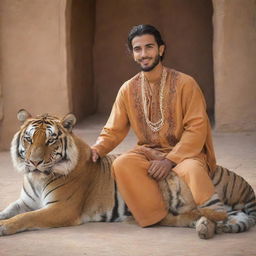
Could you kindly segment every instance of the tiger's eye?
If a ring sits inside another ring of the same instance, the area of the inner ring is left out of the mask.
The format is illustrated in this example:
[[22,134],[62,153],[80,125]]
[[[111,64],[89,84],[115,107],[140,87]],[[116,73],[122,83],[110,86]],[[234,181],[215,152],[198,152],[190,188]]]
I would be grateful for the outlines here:
[[26,136],[25,139],[30,143],[32,143],[32,141],[31,137]]
[[55,139],[54,138],[50,138],[47,142],[47,145],[51,144],[55,142]]

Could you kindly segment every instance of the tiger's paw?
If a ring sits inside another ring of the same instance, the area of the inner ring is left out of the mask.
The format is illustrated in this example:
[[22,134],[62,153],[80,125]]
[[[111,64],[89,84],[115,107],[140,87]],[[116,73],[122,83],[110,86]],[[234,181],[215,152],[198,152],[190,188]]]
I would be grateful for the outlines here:
[[6,227],[5,222],[0,220],[0,236],[2,236],[6,235]]
[[9,220],[0,220],[0,236],[11,235],[17,233],[17,231],[18,231],[16,226],[14,222],[10,222]]
[[197,221],[196,226],[196,231],[201,239],[208,239],[213,237],[215,233],[215,223],[209,220],[206,217],[202,217]]

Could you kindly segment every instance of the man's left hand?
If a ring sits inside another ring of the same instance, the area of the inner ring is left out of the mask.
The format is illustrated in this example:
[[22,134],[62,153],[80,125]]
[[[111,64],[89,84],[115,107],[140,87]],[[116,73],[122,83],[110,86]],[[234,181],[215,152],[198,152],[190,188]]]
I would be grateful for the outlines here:
[[171,171],[175,164],[171,161],[167,159],[162,159],[164,160],[155,160],[151,161],[151,162],[150,166],[148,170],[148,174],[153,178],[158,181],[165,179],[168,175],[170,171]]

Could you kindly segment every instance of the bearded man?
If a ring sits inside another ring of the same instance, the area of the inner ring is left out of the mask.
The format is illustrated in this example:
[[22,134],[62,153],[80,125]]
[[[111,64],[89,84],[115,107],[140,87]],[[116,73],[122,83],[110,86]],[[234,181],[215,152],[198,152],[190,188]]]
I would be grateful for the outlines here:
[[150,25],[139,25],[132,28],[128,37],[128,46],[135,60],[140,66],[141,72],[123,84],[118,93],[109,118],[96,142],[92,147],[92,159],[95,163],[98,158],[105,155],[116,147],[126,136],[131,126],[134,131],[138,140],[137,146],[132,150],[120,156],[114,161],[112,171],[120,192],[129,209],[140,226],[145,227],[160,221],[168,214],[157,181],[166,178],[169,172],[173,171],[182,178],[191,190],[194,200],[198,206],[209,206],[208,202],[214,197],[214,187],[209,176],[216,168],[215,156],[212,142],[210,122],[207,115],[204,97],[197,83],[191,76],[163,66],[162,61],[165,50],[165,45],[158,30]]

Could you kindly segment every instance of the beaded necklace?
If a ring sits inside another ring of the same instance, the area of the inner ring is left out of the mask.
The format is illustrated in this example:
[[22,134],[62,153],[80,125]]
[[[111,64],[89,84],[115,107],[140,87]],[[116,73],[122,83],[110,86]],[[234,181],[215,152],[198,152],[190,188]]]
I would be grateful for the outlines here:
[[144,72],[141,73],[141,83],[142,101],[144,114],[146,122],[149,128],[154,132],[158,132],[162,127],[164,123],[163,103],[164,95],[164,90],[166,83],[167,72],[165,68],[163,68],[161,79],[160,88],[159,100],[160,104],[160,110],[161,118],[157,122],[153,122],[149,120],[148,106],[146,96],[145,79]]

